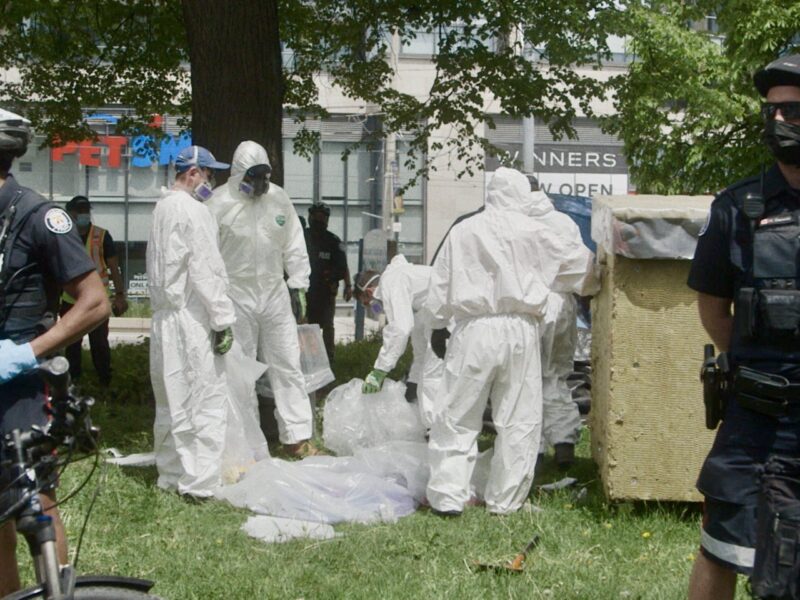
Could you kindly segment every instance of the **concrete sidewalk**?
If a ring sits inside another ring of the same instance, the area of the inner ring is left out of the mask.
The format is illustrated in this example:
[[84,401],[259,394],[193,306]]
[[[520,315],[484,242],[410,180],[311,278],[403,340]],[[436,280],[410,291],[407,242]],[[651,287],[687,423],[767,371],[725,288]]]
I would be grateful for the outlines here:
[[[112,347],[121,344],[134,344],[141,343],[150,335],[150,318],[123,318],[111,317],[109,325],[109,340]],[[348,343],[355,340],[355,312],[351,304],[338,304],[335,319],[335,342],[340,343]],[[375,321],[365,318],[365,336],[380,329],[379,324]],[[88,336],[84,336],[83,346],[88,348]]]

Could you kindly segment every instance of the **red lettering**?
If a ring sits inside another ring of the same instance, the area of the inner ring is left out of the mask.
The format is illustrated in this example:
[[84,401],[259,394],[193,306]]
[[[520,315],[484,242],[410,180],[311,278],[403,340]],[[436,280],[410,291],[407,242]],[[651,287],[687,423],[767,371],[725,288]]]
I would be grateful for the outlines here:
[[100,165],[100,158],[101,148],[86,142],[82,142],[79,146],[79,163],[86,166],[99,167]]
[[100,141],[108,147],[108,168],[119,168],[121,164],[121,160],[122,148],[127,144],[127,139],[122,136],[100,136]]
[[61,146],[52,148],[51,153],[51,157],[53,161],[61,161],[64,159],[64,155],[69,154],[73,154],[78,148],[77,143],[73,142],[69,142]]

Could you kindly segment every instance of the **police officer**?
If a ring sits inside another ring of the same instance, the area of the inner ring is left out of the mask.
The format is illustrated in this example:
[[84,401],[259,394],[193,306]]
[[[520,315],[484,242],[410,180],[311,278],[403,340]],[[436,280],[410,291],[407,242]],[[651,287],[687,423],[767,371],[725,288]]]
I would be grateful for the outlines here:
[[[47,420],[44,384],[34,370],[38,360],[48,356],[92,329],[108,317],[110,309],[104,288],[92,262],[86,253],[68,214],[33,191],[18,184],[10,173],[13,159],[25,154],[30,138],[29,121],[0,108],[0,437],[15,429],[28,429],[34,424],[43,425]],[[16,539],[13,521],[0,525],[0,598],[20,587],[15,554]],[[63,564],[68,561],[63,526],[55,508],[54,473],[39,473],[40,480],[51,482],[42,494],[43,505],[55,521],[58,557]],[[61,288],[75,298],[75,305],[67,316],[55,323]],[[0,466],[0,512],[4,507],[3,491],[9,482],[9,473]],[[0,465],[5,458],[0,446]]]
[[765,142],[777,163],[757,176],[739,182],[722,191],[713,202],[706,225],[702,228],[687,284],[697,292],[701,322],[718,349],[728,353],[733,375],[732,389],[716,439],[700,473],[697,486],[705,498],[701,545],[690,580],[689,598],[723,600],[735,597],[736,573],[750,574],[753,570],[756,542],[756,508],[759,491],[759,472],[770,454],[800,457],[800,398],[790,402],[787,410],[772,410],[777,405],[770,393],[752,395],[741,392],[752,387],[753,368],[756,377],[778,374],[795,383],[800,381],[800,264],[797,241],[800,230],[800,54],[778,59],[754,75],[755,86],[765,101],[762,106]]
[[343,296],[346,301],[352,300],[351,279],[343,243],[337,236],[328,230],[330,207],[322,202],[318,202],[309,207],[309,228],[304,231],[311,269],[310,286],[308,294],[307,319],[309,323],[315,323],[320,325],[329,360],[333,361],[334,349],[334,322],[336,298],[340,279],[344,279],[344,289]]
[[[113,238],[109,232],[93,223],[91,215],[91,203],[87,197],[79,195],[72,198],[66,205],[67,212],[72,219],[88,254],[93,261],[103,284],[108,291],[110,281],[114,286],[114,294],[112,300],[112,311],[115,316],[120,316],[127,310],[128,306]],[[108,338],[110,321],[106,320],[88,334],[92,360],[101,386],[108,386],[111,379],[111,354]],[[77,380],[81,375],[81,339],[66,347],[65,354],[70,363],[70,375],[73,380]],[[64,316],[73,306],[75,300],[65,292],[61,299],[60,315]]]

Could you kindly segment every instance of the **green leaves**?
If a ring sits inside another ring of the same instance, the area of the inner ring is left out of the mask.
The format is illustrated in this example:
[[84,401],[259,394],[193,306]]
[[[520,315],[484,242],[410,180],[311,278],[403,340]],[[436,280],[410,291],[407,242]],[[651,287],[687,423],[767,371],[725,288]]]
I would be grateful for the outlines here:
[[186,41],[181,22],[180,4],[173,1],[146,0],[142,1],[104,0],[47,2],[43,0],[11,0],[5,4],[4,26],[0,31],[0,68],[13,69],[11,76],[0,81],[0,103],[24,108],[25,115],[32,119],[38,132],[47,134],[47,142],[77,140],[95,136],[83,120],[83,109],[119,105],[128,107],[146,123],[152,114],[189,112],[188,73],[185,67]]
[[[770,159],[760,140],[762,124],[758,115],[759,97],[752,83],[752,74],[787,48],[788,40],[800,30],[800,9],[794,4],[773,0],[761,0],[757,2],[729,2],[719,8],[712,2],[685,3],[674,1],[629,6],[627,25],[635,58],[627,74],[615,78],[608,84],[618,114],[605,119],[605,128],[623,138],[632,178],[641,192],[664,193],[715,193],[725,186],[758,171]],[[714,15],[722,36],[701,29],[709,15]]]

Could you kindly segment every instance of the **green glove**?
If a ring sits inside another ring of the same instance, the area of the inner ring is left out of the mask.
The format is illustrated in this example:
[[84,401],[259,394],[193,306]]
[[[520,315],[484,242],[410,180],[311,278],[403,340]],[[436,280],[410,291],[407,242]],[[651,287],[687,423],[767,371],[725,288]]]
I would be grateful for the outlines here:
[[292,308],[295,317],[298,322],[305,322],[307,311],[306,296],[306,292],[302,289],[290,289],[290,296]]
[[214,332],[214,343],[213,352],[219,355],[224,355],[231,349],[233,342],[233,336],[232,329],[229,327],[221,331]]
[[373,369],[367,376],[362,387],[362,393],[367,394],[378,393],[382,388],[383,383],[388,373],[377,369]]

